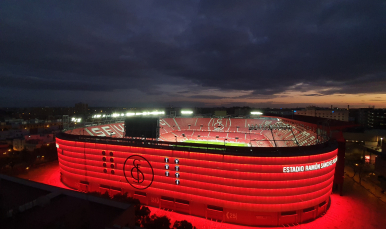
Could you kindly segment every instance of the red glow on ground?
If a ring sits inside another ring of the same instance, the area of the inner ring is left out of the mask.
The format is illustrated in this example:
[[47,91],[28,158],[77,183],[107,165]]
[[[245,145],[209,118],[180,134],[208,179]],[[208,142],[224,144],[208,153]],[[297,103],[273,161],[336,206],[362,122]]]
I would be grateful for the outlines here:
[[[374,229],[385,228],[386,222],[385,211],[386,213],[386,204],[377,198],[367,190],[346,176],[344,186],[344,197],[337,194],[331,194],[331,206],[325,215],[309,223],[293,226],[292,228],[310,229],[321,228],[360,229],[364,228],[369,229]],[[245,229],[254,227],[243,226],[211,221],[203,218],[166,211],[156,208],[150,207],[151,213],[160,216],[167,215],[171,220],[172,224],[177,220],[186,220],[190,222],[199,229],[214,229],[218,228],[227,229]],[[60,182],[60,169],[57,161],[38,168],[32,169],[26,174],[21,175],[18,177],[63,188],[68,188]],[[274,227],[258,227],[261,228],[276,228]]]
[[27,173],[19,175],[19,177],[25,179],[58,187],[68,189],[72,189],[64,185],[60,180],[60,169],[58,161],[54,161],[56,162],[51,162],[44,166],[39,167],[31,169]]

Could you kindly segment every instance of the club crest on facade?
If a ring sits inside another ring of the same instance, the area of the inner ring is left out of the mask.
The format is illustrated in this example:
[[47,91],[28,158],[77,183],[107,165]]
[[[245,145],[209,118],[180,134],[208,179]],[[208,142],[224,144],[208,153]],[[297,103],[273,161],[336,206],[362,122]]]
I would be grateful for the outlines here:
[[133,155],[128,157],[125,161],[123,168],[124,175],[126,180],[133,188],[142,190],[148,188],[152,183],[154,179],[154,171],[149,161],[143,157],[138,155]]

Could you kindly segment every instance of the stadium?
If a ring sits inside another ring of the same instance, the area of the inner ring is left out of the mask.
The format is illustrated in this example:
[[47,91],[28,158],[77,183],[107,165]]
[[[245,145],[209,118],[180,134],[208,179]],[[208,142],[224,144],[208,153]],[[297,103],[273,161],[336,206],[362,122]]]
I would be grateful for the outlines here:
[[65,185],[83,192],[95,191],[112,194],[125,193],[140,200],[142,204],[223,222],[253,226],[271,226],[292,225],[311,221],[321,216],[327,211],[336,173],[335,169],[338,163],[338,143],[328,138],[329,131],[314,124],[285,118],[263,117],[255,118],[161,118],[151,124],[144,121],[135,126],[129,126],[135,122],[104,124],[69,130],[57,135],[56,142],[62,181]]

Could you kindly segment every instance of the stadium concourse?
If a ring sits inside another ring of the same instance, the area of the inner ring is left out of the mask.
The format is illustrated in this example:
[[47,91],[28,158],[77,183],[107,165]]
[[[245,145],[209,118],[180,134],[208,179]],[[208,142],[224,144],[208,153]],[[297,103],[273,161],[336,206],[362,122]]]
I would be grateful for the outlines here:
[[[307,146],[316,144],[318,140],[315,127],[311,127],[305,123],[299,122],[293,120],[268,117],[252,119],[238,118],[166,118],[160,119],[160,136],[158,140],[170,142],[184,142],[188,141],[192,142],[197,141],[204,142],[235,143],[242,143],[246,146],[259,147],[284,147]],[[124,123],[106,124],[75,129],[66,131],[66,133],[77,135],[81,135],[107,137],[114,137],[121,138],[125,136],[125,132]]]

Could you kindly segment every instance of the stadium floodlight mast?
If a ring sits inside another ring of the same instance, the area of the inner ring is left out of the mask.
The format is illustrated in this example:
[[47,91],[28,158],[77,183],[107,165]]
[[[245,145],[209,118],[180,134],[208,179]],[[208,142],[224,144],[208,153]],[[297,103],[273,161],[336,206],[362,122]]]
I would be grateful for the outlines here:
[[252,114],[250,115],[262,115],[263,113],[262,112],[254,111],[250,113]]
[[121,115],[117,113],[113,113],[111,116],[115,118],[115,117],[119,117]]
[[[118,114],[120,113],[115,113],[111,114],[111,117],[115,118],[120,117],[126,116],[127,117],[131,116],[148,115],[162,115],[166,113],[163,111],[155,111],[147,112],[149,111],[145,111],[143,112],[139,112],[133,113],[135,112],[129,112],[125,114],[124,113]],[[109,115],[106,117],[110,117]],[[103,117],[105,117],[104,115]]]
[[193,111],[187,110],[181,110],[181,114],[184,115],[189,115],[193,114]]
[[81,122],[82,119],[80,118],[76,118],[75,117],[71,118],[71,121],[74,122]]
[[145,111],[143,112],[138,112],[134,114],[137,115],[162,115],[166,112],[162,111],[153,111],[151,112]]

